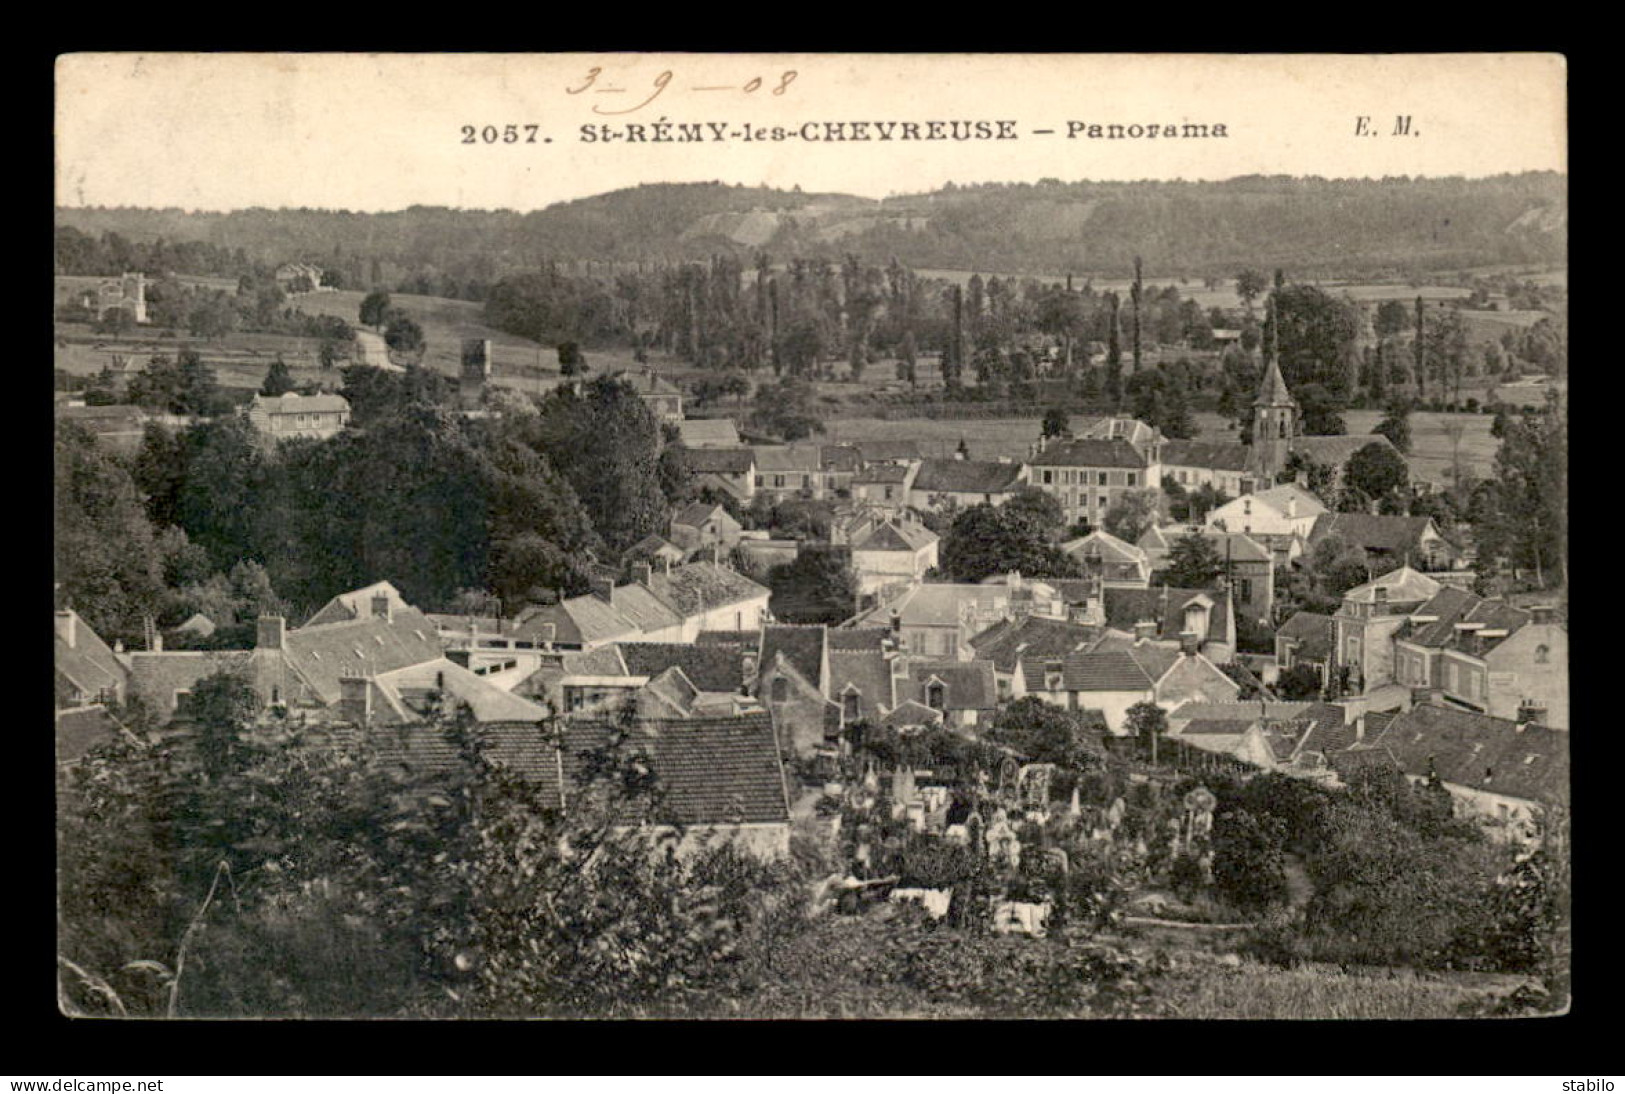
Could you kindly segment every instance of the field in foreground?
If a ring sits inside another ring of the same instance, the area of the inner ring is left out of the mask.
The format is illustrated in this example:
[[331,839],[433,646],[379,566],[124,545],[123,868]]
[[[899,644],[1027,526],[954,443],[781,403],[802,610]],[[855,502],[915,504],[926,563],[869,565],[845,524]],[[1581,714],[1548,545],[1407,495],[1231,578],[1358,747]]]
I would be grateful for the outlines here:
[[1349,969],[1321,964],[1284,969],[1231,953],[1198,931],[1133,930],[1091,938],[1069,937],[972,936],[944,927],[936,930],[891,921],[884,910],[877,915],[827,918],[779,950],[755,983],[746,982],[730,1007],[734,1016],[756,1018],[861,1018],[1121,1017],[1199,1019],[1438,1019],[1459,1017],[1527,983],[1527,978],[1502,974],[1419,973],[1404,969]]

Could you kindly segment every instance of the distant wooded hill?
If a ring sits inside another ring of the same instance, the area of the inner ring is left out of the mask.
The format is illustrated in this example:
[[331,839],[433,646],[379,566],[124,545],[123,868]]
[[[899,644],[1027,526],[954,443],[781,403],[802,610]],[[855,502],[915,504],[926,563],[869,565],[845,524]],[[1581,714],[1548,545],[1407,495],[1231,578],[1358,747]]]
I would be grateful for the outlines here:
[[1160,275],[1232,276],[1241,267],[1289,267],[1300,277],[1371,275],[1510,263],[1553,263],[1566,261],[1567,179],[1551,172],[1483,178],[1355,180],[1250,176],[1221,182],[1060,183],[979,185],[879,200],[708,183],[642,185],[525,213],[422,207],[377,214],[305,209],[212,213],[120,208],[58,209],[57,221],[96,237],[111,231],[134,243],[204,242],[262,264],[309,259],[345,271],[350,285],[393,283],[424,271],[465,283],[484,283],[549,262],[657,262],[766,251],[778,262],[792,257],[833,259],[850,254],[872,264],[895,258],[911,267],[1040,274],[1121,275],[1138,255]]

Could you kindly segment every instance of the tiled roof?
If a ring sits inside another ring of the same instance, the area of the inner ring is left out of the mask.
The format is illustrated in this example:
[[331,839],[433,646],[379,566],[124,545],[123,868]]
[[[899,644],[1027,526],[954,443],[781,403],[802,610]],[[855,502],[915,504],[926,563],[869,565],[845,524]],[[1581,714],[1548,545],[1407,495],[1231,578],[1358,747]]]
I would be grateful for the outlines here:
[[58,763],[67,763],[80,759],[95,746],[107,741],[121,738],[135,740],[104,706],[96,704],[89,706],[57,711],[55,716],[56,746],[56,759]]
[[704,446],[737,446],[739,442],[737,430],[733,421],[726,418],[714,419],[688,419],[676,424],[682,443],[690,448]]
[[57,671],[69,678],[87,698],[94,698],[104,689],[123,689],[128,678],[128,672],[104,641],[96,634],[85,620],[73,613],[72,623],[74,642],[71,647],[59,632],[55,640],[55,664]]
[[634,643],[621,643],[596,648],[592,650],[565,653],[560,661],[563,674],[574,676],[612,677],[616,676],[651,675],[647,673],[635,673],[631,670],[623,653],[624,648]]
[[451,661],[444,658],[377,675],[373,679],[378,688],[398,706],[407,710],[417,710],[421,705],[421,696],[428,692],[441,691],[468,705],[477,722],[536,722],[548,717],[548,711],[540,705],[503,689]]
[[909,698],[926,703],[928,684],[935,677],[947,687],[943,698],[947,710],[992,710],[998,701],[993,662],[984,660],[962,661],[911,661],[907,664],[905,680],[899,683],[898,699]]
[[810,474],[822,470],[820,446],[812,444],[791,445],[759,446],[754,447],[757,470],[762,473],[781,473]]
[[702,691],[738,693],[743,683],[742,668],[743,646],[718,644],[696,645],[672,643],[625,642],[617,646],[630,675],[651,677],[670,667],[680,667],[687,679]]
[[700,630],[696,636],[695,644],[700,646],[713,645],[738,645],[748,652],[757,650],[760,640],[760,630]]
[[253,408],[271,414],[316,413],[349,412],[352,407],[342,395],[324,393],[306,396],[291,392],[280,396],[268,396],[256,394],[253,399]]
[[1292,452],[1306,455],[1319,463],[1333,467],[1341,467],[1359,450],[1374,443],[1398,453],[1387,437],[1381,434],[1367,435],[1299,436],[1292,439],[1290,446]]
[[1299,644],[1293,657],[1309,660],[1323,660],[1330,656],[1335,639],[1335,621],[1332,616],[1303,611],[1298,611],[1276,631],[1276,637],[1295,640]]
[[[766,712],[758,712],[726,717],[639,721],[634,728],[633,742],[646,750],[656,782],[657,812],[641,819],[686,825],[742,823],[788,823],[789,815],[788,795],[772,721]],[[564,765],[572,787],[582,753],[602,745],[618,726],[602,721],[571,720],[566,727]]]
[[706,521],[719,514],[727,517],[727,512],[721,505],[704,503],[696,501],[689,504],[679,511],[672,519],[672,524],[680,524],[698,528],[702,527]]
[[1064,553],[1075,558],[1098,557],[1112,562],[1145,564],[1147,560],[1146,552],[1139,547],[1101,530],[1096,530],[1089,535],[1063,543],[1060,548]]
[[1196,736],[1240,736],[1245,733],[1248,727],[1258,721],[1257,717],[1243,721],[1200,719],[1193,720],[1180,732],[1179,737]]
[[821,445],[821,459],[823,470],[830,472],[857,472],[862,464],[862,457],[858,448],[849,444]]
[[1231,639],[1225,607],[1229,594],[1219,590],[1190,590],[1159,586],[1145,589],[1108,587],[1102,590],[1102,600],[1108,626],[1131,632],[1138,621],[1147,620],[1157,623],[1157,637],[1173,639],[1181,635],[1184,625],[1184,610],[1187,604],[1199,597],[1205,597],[1214,603],[1210,613],[1208,634],[1201,636],[1202,641],[1227,643]]
[[696,562],[680,567],[675,567],[667,573],[655,573],[649,587],[657,595],[687,616],[694,616],[712,609],[767,596],[769,589],[718,563]]
[[859,696],[859,717],[866,720],[878,720],[883,710],[892,708],[895,702],[891,664],[879,650],[831,650],[829,654],[830,668],[828,698],[843,705],[849,686],[855,688]]
[[749,447],[729,448],[693,448],[684,453],[684,462],[690,471],[697,475],[708,473],[726,475],[740,475],[750,473],[755,464],[755,452]]
[[886,521],[856,538],[851,544],[852,550],[875,551],[919,551],[938,541],[939,536],[922,526],[906,523],[899,524],[891,521]]
[[613,609],[644,633],[656,632],[662,629],[681,626],[684,616],[649,588],[637,583],[613,588],[611,592]]
[[968,641],[978,657],[992,661],[999,672],[1013,672],[1018,663],[1031,659],[1060,659],[1087,648],[1101,636],[1100,628],[1066,621],[1030,616],[1021,619],[1001,621]]
[[[1416,610],[1415,615],[1437,617],[1434,622],[1421,624],[1410,633],[1400,635],[1405,641],[1424,647],[1437,649],[1454,648],[1477,654],[1488,653],[1532,620],[1531,613],[1498,600],[1487,600],[1467,591],[1445,586],[1435,596]],[[1458,623],[1479,623],[1485,631],[1503,630],[1507,634],[1478,639],[1477,649],[1462,643],[1462,634],[1454,625]]]
[[1271,506],[1284,514],[1290,504],[1295,516],[1306,516],[1317,515],[1328,512],[1327,507],[1313,494],[1294,483],[1283,483],[1250,495],[1256,500]]
[[858,618],[872,624],[888,623],[891,611],[896,609],[903,624],[915,626],[953,626],[959,624],[961,605],[971,604],[984,609],[992,608],[996,600],[1008,600],[1011,594],[1007,587],[996,585],[979,585],[948,583],[930,583],[913,586],[890,602],[881,604]]
[[888,627],[837,627],[828,629],[826,639],[830,650],[880,650],[891,632]]
[[1165,467],[1170,466],[1241,472],[1247,470],[1251,449],[1238,443],[1185,440],[1169,440],[1164,443],[1161,450],[1161,462]]
[[1166,645],[1143,641],[1136,643],[1128,652],[1155,685],[1179,661],[1183,655],[1180,649]]
[[672,666],[655,675],[634,697],[638,715],[644,717],[666,717],[687,718],[691,713],[699,691],[678,666]]
[[1407,566],[1403,566],[1378,577],[1372,581],[1355,587],[1344,594],[1344,599],[1361,603],[1374,602],[1376,589],[1385,589],[1389,604],[1424,603],[1434,597],[1442,587],[1438,581]]
[[389,598],[391,610],[408,606],[399,592],[389,581],[381,581],[366,587],[337,595],[331,599],[304,624],[304,628],[354,620],[371,614],[373,597],[381,594]]
[[679,547],[657,534],[650,534],[631,546],[623,555],[624,560],[644,560],[656,558],[662,555],[673,556],[681,558],[684,553]]
[[[1549,804],[1567,805],[1569,797],[1568,732],[1433,704],[1422,704],[1396,716],[1374,743],[1386,748],[1409,776],[1426,775],[1430,761],[1442,780],[1464,787]],[[1372,742],[1368,719],[1367,743]]]
[[1330,535],[1336,535],[1347,542],[1366,549],[1401,555],[1408,551],[1420,554],[1422,536],[1431,524],[1431,518],[1426,516],[1377,515],[1358,513],[1326,513],[1318,517],[1310,536],[1311,545]]
[[1145,457],[1127,441],[1122,439],[1101,440],[1085,438],[1053,442],[1047,445],[1044,451],[1035,454],[1027,461],[1034,466],[1054,466],[1100,468],[1143,468],[1147,466]]
[[1315,704],[1302,716],[1313,723],[1312,727],[1302,739],[1299,746],[1300,752],[1318,752],[1325,755],[1348,748],[1357,741],[1357,726],[1346,721],[1347,709],[1331,704]]
[[765,677],[766,673],[773,668],[780,654],[814,688],[823,688],[823,660],[826,628],[822,625],[767,624],[763,627],[759,660],[759,676]]
[[1150,691],[1154,683],[1132,654],[1124,652],[1088,652],[1069,656],[1064,662],[1063,679],[1066,691]]
[[1221,560],[1226,559],[1235,562],[1272,562],[1273,553],[1265,546],[1245,533],[1202,530],[1196,534],[1203,536],[1215,550]]
[[296,628],[285,633],[284,649],[287,662],[309,686],[324,705],[333,705],[340,697],[339,677],[348,673],[380,674],[415,665],[442,659],[442,647],[433,622],[414,608],[404,606],[394,609],[391,618],[367,617],[354,621]]
[[1023,469],[1023,464],[949,459],[929,459],[922,462],[911,489],[928,493],[947,492],[982,494],[994,494],[1008,492],[1019,484]]
[[865,484],[901,484],[906,482],[912,469],[906,465],[883,463],[869,465],[853,477],[854,485]]
[[882,724],[888,726],[936,725],[941,723],[943,719],[942,713],[912,699],[907,699],[892,710],[882,719]]
[[1207,702],[1193,701],[1183,704],[1169,714],[1170,722],[1215,721],[1236,722],[1249,722],[1263,720],[1287,720],[1304,717],[1321,703],[1247,700],[1230,702]]

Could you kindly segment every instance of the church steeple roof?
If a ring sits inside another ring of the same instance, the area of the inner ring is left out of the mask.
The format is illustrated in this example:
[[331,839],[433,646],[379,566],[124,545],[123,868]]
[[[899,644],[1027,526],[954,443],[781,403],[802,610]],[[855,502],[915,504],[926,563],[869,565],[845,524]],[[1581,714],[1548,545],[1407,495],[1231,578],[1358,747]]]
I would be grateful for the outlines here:
[[1296,406],[1296,402],[1287,387],[1280,371],[1277,358],[1271,354],[1254,406],[1261,407]]

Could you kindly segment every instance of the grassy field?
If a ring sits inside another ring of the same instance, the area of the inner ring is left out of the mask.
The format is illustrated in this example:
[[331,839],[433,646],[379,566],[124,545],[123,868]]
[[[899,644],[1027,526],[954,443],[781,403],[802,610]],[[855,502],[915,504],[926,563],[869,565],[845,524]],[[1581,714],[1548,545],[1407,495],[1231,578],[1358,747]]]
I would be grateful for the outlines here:
[[1245,959],[1233,967],[1209,961],[1188,963],[1169,972],[1156,989],[1156,997],[1165,1001],[1171,1018],[1192,1019],[1293,1020],[1304,1019],[1441,1019],[1461,1017],[1461,1006],[1513,989],[1522,981],[1518,977],[1482,974],[1419,974],[1409,971],[1344,972],[1336,966],[1311,966],[1287,970]]

